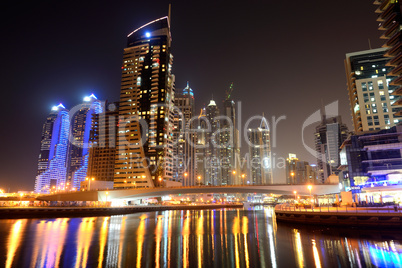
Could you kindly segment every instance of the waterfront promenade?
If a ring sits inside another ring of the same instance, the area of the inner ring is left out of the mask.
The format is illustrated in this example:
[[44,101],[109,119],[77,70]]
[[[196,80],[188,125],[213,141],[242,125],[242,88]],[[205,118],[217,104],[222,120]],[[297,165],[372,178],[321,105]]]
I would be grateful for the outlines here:
[[277,221],[311,224],[343,226],[381,226],[402,227],[402,211],[400,207],[391,206],[381,207],[339,207],[323,206],[312,208],[308,208],[289,206],[283,204],[275,206],[275,213]]

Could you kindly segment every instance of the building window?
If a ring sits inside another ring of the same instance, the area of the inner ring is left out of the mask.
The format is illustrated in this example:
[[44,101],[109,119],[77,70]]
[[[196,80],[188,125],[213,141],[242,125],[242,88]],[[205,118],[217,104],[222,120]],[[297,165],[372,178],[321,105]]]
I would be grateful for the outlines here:
[[373,89],[373,82],[371,81],[369,81],[368,84],[369,91],[372,91]]
[[362,87],[362,91],[367,91],[367,83],[363,82],[361,85]]
[[380,90],[384,89],[383,81],[381,80],[379,80],[377,81],[378,87]]

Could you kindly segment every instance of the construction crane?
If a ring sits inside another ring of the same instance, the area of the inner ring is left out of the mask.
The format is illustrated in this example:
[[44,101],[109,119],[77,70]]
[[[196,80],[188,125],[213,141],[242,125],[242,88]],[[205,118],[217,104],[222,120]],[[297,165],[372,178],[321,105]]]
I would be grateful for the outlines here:
[[233,82],[232,82],[229,88],[230,89],[225,90],[226,96],[226,100],[229,100],[231,97],[231,95],[234,89],[233,84]]

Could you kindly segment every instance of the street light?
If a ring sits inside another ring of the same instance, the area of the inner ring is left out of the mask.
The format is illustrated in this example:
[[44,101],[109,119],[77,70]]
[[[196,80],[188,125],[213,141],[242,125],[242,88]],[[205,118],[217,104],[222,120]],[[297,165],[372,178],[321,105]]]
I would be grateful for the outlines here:
[[297,191],[293,191],[293,192],[295,196],[295,201],[297,201]]
[[243,174],[241,175],[242,179],[243,185],[245,184],[245,179],[244,181],[245,177],[245,174]]
[[87,176],[86,181],[88,181],[88,191],[90,191],[91,180],[93,181],[96,179],[92,178],[91,179],[89,178]]
[[311,199],[311,195],[312,185],[308,185],[307,188],[309,189],[310,193],[310,197]]
[[290,173],[290,174],[292,178],[292,184],[294,184],[294,177],[295,173],[293,172]]
[[104,194],[106,194],[106,203],[107,201],[107,200],[109,192],[108,191]]
[[160,175],[158,178],[159,180],[160,185],[162,188],[162,177]]
[[201,184],[201,176],[196,177],[198,178],[199,187]]

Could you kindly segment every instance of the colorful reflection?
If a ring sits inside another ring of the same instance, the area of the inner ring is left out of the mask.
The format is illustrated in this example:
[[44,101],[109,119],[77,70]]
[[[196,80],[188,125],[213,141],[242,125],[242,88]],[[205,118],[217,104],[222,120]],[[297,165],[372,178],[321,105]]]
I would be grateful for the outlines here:
[[15,257],[17,250],[19,247],[21,243],[21,237],[27,220],[17,220],[13,225],[7,241],[7,246],[8,250],[6,256],[7,254],[7,258],[5,263],[5,267],[10,268],[8,267],[12,267],[13,261]]
[[0,242],[0,267],[6,267],[150,267],[307,267],[402,267],[402,232],[389,230],[385,236],[374,236],[377,232],[357,230],[320,228],[314,227],[304,227],[276,224],[272,208],[249,210],[198,210],[153,212],[120,216],[104,217],[70,218],[19,220],[0,220],[0,233],[5,239]]

